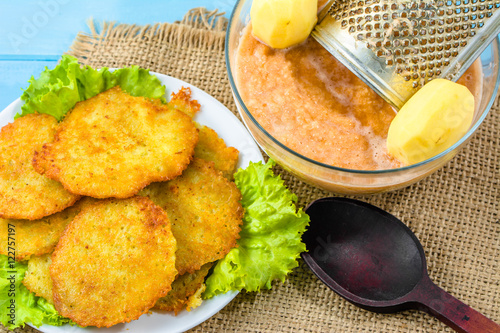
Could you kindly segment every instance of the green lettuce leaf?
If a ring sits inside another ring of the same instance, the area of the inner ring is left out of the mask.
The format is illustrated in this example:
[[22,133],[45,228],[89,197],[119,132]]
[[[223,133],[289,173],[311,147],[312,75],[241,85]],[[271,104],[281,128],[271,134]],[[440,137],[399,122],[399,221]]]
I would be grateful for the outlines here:
[[34,112],[50,114],[60,121],[67,112],[73,108],[76,103],[90,98],[108,89],[118,85],[125,91],[133,96],[141,96],[149,98],[158,98],[165,102],[165,87],[157,77],[150,74],[149,70],[134,66],[123,68],[112,72],[106,67],[97,70],[87,66],[81,67],[76,58],[68,55],[63,55],[59,64],[53,69],[45,68],[38,79],[32,77],[29,81],[29,86],[23,92],[21,99],[25,102],[21,109],[21,113],[16,115],[15,118]]
[[206,281],[206,289],[203,295],[205,299],[233,290],[259,291],[263,288],[270,289],[272,281],[279,280],[284,281],[287,274],[298,265],[297,259],[302,251],[306,250],[305,244],[301,241],[301,237],[309,223],[309,216],[295,206],[298,197],[285,187],[282,178],[274,175],[271,169],[275,162],[269,160],[268,164],[252,163],[244,170],[240,169],[235,175],[235,182],[242,194],[242,204],[245,210],[242,228],[238,242],[238,247],[234,248],[221,260],[215,266],[213,272]]
[[[92,68],[87,66],[82,69],[79,66],[80,70],[77,80],[78,84],[79,101],[85,100],[90,98],[100,93],[117,85],[117,81],[113,74],[109,70],[108,68],[104,67],[98,70]],[[64,114],[70,109],[64,110],[63,114]],[[76,58],[73,58],[75,62],[76,63]]]
[[46,67],[38,79],[31,77],[28,88],[24,90],[21,98],[25,103],[21,108],[22,112],[19,116],[25,115],[36,111],[40,113],[46,113],[56,117],[59,121],[63,117],[66,111],[71,109],[77,102],[81,100],[78,85],[77,78],[80,74],[81,69],[78,63],[72,59],[74,57],[63,56],[60,63],[54,69],[50,70]]
[[27,267],[27,263],[9,262],[8,257],[4,255],[0,255],[0,307],[3,311],[0,311],[0,323],[10,329],[21,327],[28,323],[38,327],[44,324],[59,326],[68,323],[74,325],[74,322],[67,318],[60,316],[53,306],[43,298],[35,296],[35,294],[30,292],[22,283]]
[[147,70],[134,65],[133,66],[116,70],[113,73],[114,78],[116,78],[116,85],[120,85],[121,88],[132,96],[141,96],[150,98],[161,99],[163,103],[167,103],[164,97],[165,93],[165,86],[162,85],[160,80],[155,76],[150,74],[148,69]]

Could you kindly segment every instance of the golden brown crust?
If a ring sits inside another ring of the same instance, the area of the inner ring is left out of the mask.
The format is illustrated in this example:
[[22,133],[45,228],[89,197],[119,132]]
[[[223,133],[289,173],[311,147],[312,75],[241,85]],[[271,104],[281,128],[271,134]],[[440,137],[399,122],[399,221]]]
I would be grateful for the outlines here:
[[154,307],[156,309],[167,311],[174,311],[175,314],[189,306],[190,297],[192,296],[202,287],[204,280],[213,264],[214,263],[209,263],[202,266],[200,270],[198,270],[191,274],[187,273],[176,278],[172,284],[172,289],[168,294],[157,301]]
[[240,203],[241,194],[235,184],[224,178],[220,172],[215,169],[213,163],[196,157],[181,176],[167,182],[153,183],[141,191],[139,195],[147,196],[166,211],[171,221],[173,233],[177,240],[176,267],[181,276],[186,272],[193,273],[206,263],[215,261],[224,257],[230,249],[236,246],[236,241],[239,237],[240,226],[242,223],[243,209]]
[[192,118],[194,117],[196,113],[200,111],[200,104],[195,100],[191,100],[191,89],[188,87],[183,87],[176,93],[172,93],[171,98],[169,102],[166,106],[171,109],[175,109],[183,112]]
[[68,192],[60,183],[39,174],[33,169],[32,162],[34,151],[47,142],[52,141],[56,131],[57,121],[54,117],[44,114],[30,114],[19,118],[2,128],[0,134],[0,218],[35,220],[61,211],[78,200],[79,196]]
[[154,181],[163,181],[171,179],[181,174],[191,160],[198,137],[197,131],[190,117],[180,111],[163,108],[142,97],[133,97],[121,91],[120,87],[114,87],[90,99],[78,103],[60,124],[53,142],[44,145],[42,150],[36,152],[33,164],[36,170],[50,178],[60,181],[70,192],[97,198],[126,198],[135,194],[145,186]]
[[53,251],[66,226],[81,210],[84,206],[90,203],[91,198],[81,198],[77,203],[61,212],[33,221],[26,220],[4,219],[0,218],[0,254],[8,255],[8,232],[9,226],[15,229],[16,260],[21,261],[32,255],[39,256]]
[[171,289],[171,285],[177,273],[175,266],[176,241],[171,232],[169,220],[165,212],[147,198],[135,196],[127,199],[113,199],[101,200],[81,211],[68,226],[60,240],[52,256],[52,263],[50,273],[53,283],[53,298],[56,309],[63,316],[70,318],[81,326],[109,327],[118,323],[127,322],[138,318],[152,307],[159,298],[165,296]]
[[199,141],[195,148],[195,157],[201,158],[213,162],[216,169],[222,172],[222,173],[227,179],[232,180],[234,177],[238,160],[239,151],[233,147],[227,147],[223,139],[219,137],[217,133],[212,129],[206,126],[198,125],[196,126],[199,130]]

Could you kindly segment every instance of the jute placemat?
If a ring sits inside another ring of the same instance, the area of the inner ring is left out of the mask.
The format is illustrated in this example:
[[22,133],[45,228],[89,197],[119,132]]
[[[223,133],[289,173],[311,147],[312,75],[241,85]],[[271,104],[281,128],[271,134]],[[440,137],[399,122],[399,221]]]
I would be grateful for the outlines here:
[[[464,150],[443,168],[423,181],[400,191],[358,198],[380,207],[397,216],[414,231],[425,249],[430,277],[438,285],[467,304],[495,321],[500,323],[500,234],[499,207],[500,103],[498,96],[486,120]],[[91,32],[78,35],[69,53],[79,58],[82,63],[97,67],[120,67],[134,64],[184,80],[208,92],[236,114],[236,107],[232,98],[224,62],[224,39],[227,22],[220,14],[207,12],[202,9],[195,9],[188,13],[182,22],[141,27],[108,23],[98,30],[91,24]],[[192,332],[453,332],[449,328],[429,315],[418,311],[407,311],[396,314],[376,314],[355,307],[332,292],[317,279],[302,261],[285,283],[275,283],[272,290],[259,293],[241,293],[226,307],[212,318],[193,329]],[[276,166],[275,171],[285,179],[287,185],[299,198],[299,205],[305,206],[312,200],[332,194],[307,185]],[[14,332],[39,332],[27,327]],[[2,326],[0,332],[8,332]]]

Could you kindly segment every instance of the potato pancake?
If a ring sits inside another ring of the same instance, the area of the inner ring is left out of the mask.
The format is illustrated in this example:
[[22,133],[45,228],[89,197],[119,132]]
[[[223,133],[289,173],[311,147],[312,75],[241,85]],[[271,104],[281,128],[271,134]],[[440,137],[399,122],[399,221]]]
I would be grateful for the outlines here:
[[31,114],[19,118],[0,129],[0,218],[35,220],[58,212],[72,205],[79,197],[65,190],[62,184],[37,173],[32,166],[32,161],[35,150],[41,148],[44,143],[52,141],[56,132],[57,121],[53,116],[42,114]]
[[73,193],[99,198],[126,198],[132,196],[145,186],[154,181],[165,181],[180,175],[192,159],[194,148],[198,140],[198,134],[192,119],[183,112],[161,107],[142,97],[134,97],[127,94],[117,86],[77,104],[63,120],[60,124],[53,142],[45,144],[41,150],[36,152],[33,163],[36,170],[52,179],[60,181],[64,187]]
[[7,255],[8,249],[8,231],[9,225],[14,226],[15,230],[15,238],[16,260],[21,261],[27,258],[31,255],[39,256],[53,251],[63,233],[65,228],[68,224],[81,210],[81,209],[95,199],[83,198],[75,204],[61,212],[45,217],[41,219],[32,221],[26,220],[4,219],[0,218],[0,254]]
[[235,184],[224,178],[220,172],[214,168],[213,162],[203,160],[196,157],[182,175],[168,182],[153,183],[141,191],[139,195],[147,196],[166,211],[172,224],[172,231],[177,241],[176,266],[180,276],[187,272],[193,273],[205,264],[222,258],[235,246],[238,238],[243,215],[243,209],[240,203],[241,194]]
[[53,286],[53,298],[56,309],[61,315],[71,319],[81,326],[109,327],[118,323],[127,322],[138,318],[152,307],[160,297],[165,296],[171,289],[171,284],[177,274],[175,267],[176,241],[172,234],[168,217],[164,211],[147,198],[135,196],[127,199],[113,199],[101,200],[84,208],[67,227],[53,254],[50,270]]
[[172,289],[166,296],[159,299],[156,303],[154,307],[156,309],[168,311],[174,311],[176,314],[185,308],[193,308],[195,307],[191,299],[204,284],[204,280],[213,264],[212,262],[207,264],[203,265],[201,269],[196,271],[192,274],[186,273],[183,275],[177,277],[172,284]]
[[195,100],[191,100],[191,89],[188,87],[183,87],[176,93],[172,93],[170,101],[165,105],[170,109],[175,109],[183,112],[192,118],[193,118],[198,111],[200,111],[200,104]]
[[[219,137],[217,133],[212,129],[206,126],[196,124],[199,131],[199,140],[197,145],[195,148],[195,156],[215,163],[215,168],[223,173],[226,178],[232,181],[234,172],[235,172],[239,154],[238,150],[232,147],[227,147],[223,139]],[[201,107],[197,101],[191,99],[191,89],[188,87],[183,87],[176,93],[171,93],[171,100],[164,107],[181,111],[192,117],[194,117]]]
[[207,126],[197,125],[199,132],[199,141],[195,148],[195,157],[214,162],[215,168],[223,173],[224,177],[230,180],[234,179],[234,173],[235,173],[238,160],[239,151],[233,147],[227,147],[223,139],[219,137],[215,131]]
[[[204,280],[213,264],[213,263],[204,264],[201,269],[196,271],[192,274],[187,273],[181,276],[177,276],[171,286],[172,290],[169,291],[167,295],[158,299],[154,307],[156,309],[167,311],[172,311],[176,313],[186,308],[195,308],[196,299],[193,301],[197,293],[203,286]],[[37,295],[46,299],[49,303],[53,304],[52,287],[52,282],[50,275],[51,253],[40,256],[32,256],[28,262],[28,268],[26,272],[25,277],[22,282],[26,288]]]
[[53,304],[53,294],[52,281],[50,275],[51,253],[48,253],[41,256],[33,256],[29,259],[28,264],[28,268],[25,274],[25,276],[22,282],[26,287],[29,291],[33,292],[37,296],[42,297],[48,301],[49,303]]

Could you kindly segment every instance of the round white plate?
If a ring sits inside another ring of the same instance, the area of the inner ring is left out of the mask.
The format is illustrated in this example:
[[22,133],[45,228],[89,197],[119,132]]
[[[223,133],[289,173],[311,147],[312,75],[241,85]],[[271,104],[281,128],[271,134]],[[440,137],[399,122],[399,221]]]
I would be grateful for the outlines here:
[[[183,81],[166,75],[150,72],[158,77],[167,89],[166,96],[169,100],[171,92],[176,92],[183,87],[191,87],[192,97],[201,104],[201,111],[195,116],[194,120],[215,130],[228,146],[232,146],[239,150],[238,168],[246,168],[250,162],[264,161],[257,145],[242,123],[221,103],[205,92]],[[119,324],[109,328],[83,328],[67,325],[59,327],[47,325],[43,325],[37,329],[46,333],[74,332],[83,333],[93,332],[104,333],[132,332],[137,333],[164,333],[183,332],[196,326],[213,316],[231,301],[239,293],[235,292],[229,292],[204,301],[198,308],[189,311],[183,310],[176,315],[172,313],[153,310],[149,313],[145,314],[138,319],[129,323]],[[0,113],[0,128],[13,121],[15,114],[21,111],[22,100],[17,99]]]

